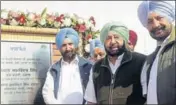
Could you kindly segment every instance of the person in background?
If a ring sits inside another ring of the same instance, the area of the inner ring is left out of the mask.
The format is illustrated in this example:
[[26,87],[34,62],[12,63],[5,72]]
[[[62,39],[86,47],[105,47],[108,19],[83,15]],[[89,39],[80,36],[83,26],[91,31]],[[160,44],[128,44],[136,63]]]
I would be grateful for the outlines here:
[[134,51],[137,41],[138,38],[136,32],[132,30],[129,30],[129,40],[128,44],[130,49],[132,50],[130,51]]
[[104,47],[100,40],[98,39],[92,39],[90,42],[90,59],[93,63],[105,57],[106,51],[105,53]]
[[57,47],[61,53],[62,57],[61,59],[60,59],[54,64],[49,68],[44,86],[42,92],[44,100],[46,104],[81,104],[85,103],[85,101],[83,97],[85,88],[86,88],[89,77],[89,73],[92,66],[90,62],[83,58],[78,56],[76,52],[78,47],[79,39],[78,33],[73,29],[71,28],[63,28],[57,33],[56,38],[56,43]]
[[123,104],[140,105],[144,104],[145,100],[142,95],[142,88],[140,82],[140,77],[141,71],[143,64],[145,61],[145,55],[134,52],[129,51],[128,45],[129,35],[129,31],[128,29],[123,23],[119,22],[110,22],[106,24],[105,24],[100,33],[100,39],[104,46],[106,52],[106,56],[102,59],[96,62],[92,68],[90,73],[89,80],[88,84],[86,89],[85,96],[84,96],[88,104]]
[[172,24],[175,20],[175,7],[167,1],[144,1],[139,5],[138,10],[138,15],[139,19],[142,24],[149,32],[151,37],[157,41],[157,46],[155,51],[147,57],[147,61],[144,65],[141,76],[141,82],[143,89],[143,94],[147,99],[147,104],[170,105],[176,105],[176,71],[175,64],[176,66],[175,57],[176,48],[175,31],[175,26]]

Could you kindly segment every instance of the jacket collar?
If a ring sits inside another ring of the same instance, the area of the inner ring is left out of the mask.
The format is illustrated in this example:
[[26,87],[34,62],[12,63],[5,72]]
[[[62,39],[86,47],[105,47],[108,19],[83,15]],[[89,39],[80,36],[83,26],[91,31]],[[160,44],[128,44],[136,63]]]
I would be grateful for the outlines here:
[[172,29],[170,39],[169,37],[168,43],[175,42],[176,41],[175,38],[176,38],[175,35],[176,31],[175,28],[176,28],[173,24],[172,26]]
[[161,52],[161,54],[163,54],[165,50],[166,48],[167,50],[167,47],[175,43],[176,43],[176,41],[175,37],[176,39],[175,35],[176,31],[175,28],[176,28],[173,24],[172,26],[172,30],[170,34],[170,36],[165,45]]
[[[121,62],[121,65],[132,60],[132,52],[130,51],[125,51]],[[108,59],[108,55],[106,55],[101,64],[101,66],[110,68],[109,65]]]
[[[86,59],[82,58],[84,57],[77,56],[78,58],[78,63],[79,67],[83,66],[89,63]],[[53,63],[52,69],[56,70],[57,71],[61,68],[61,64],[62,58],[61,59],[54,64]]]

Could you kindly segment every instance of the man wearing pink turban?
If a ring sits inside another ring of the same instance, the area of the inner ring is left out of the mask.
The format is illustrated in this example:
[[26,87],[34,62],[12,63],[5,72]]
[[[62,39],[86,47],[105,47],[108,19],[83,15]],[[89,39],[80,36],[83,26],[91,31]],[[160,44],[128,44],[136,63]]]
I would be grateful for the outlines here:
[[128,44],[131,50],[132,50],[133,52],[136,45],[138,36],[137,38],[137,36],[136,32],[132,30],[129,30],[129,40]]

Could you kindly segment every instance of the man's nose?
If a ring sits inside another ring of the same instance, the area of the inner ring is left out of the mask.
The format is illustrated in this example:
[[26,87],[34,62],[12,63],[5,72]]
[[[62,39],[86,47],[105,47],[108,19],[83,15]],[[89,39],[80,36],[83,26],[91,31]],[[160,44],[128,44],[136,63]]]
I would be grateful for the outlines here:
[[115,38],[113,36],[111,39],[111,43],[115,43]]
[[96,58],[97,60],[101,59],[101,56],[99,55],[98,54]]
[[69,50],[67,51],[71,50],[71,47],[68,43],[66,46],[66,50]]
[[160,22],[158,20],[154,19],[153,22],[153,28],[159,27],[160,26]]

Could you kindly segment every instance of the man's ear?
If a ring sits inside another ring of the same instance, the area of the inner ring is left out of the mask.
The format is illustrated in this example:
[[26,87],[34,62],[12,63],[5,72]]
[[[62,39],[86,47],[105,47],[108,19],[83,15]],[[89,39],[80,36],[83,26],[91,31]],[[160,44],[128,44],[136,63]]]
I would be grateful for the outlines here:
[[130,50],[129,43],[129,41],[127,42],[124,41],[125,46],[126,50]]

